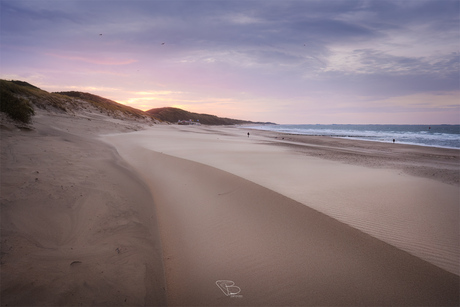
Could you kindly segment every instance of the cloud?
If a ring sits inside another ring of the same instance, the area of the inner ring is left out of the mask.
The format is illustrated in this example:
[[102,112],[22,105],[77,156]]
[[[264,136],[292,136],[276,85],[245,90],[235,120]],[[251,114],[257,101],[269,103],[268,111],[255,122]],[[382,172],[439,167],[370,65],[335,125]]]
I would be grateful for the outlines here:
[[152,91],[144,92],[146,91],[141,91],[139,92],[133,92],[133,94],[138,95],[145,95],[149,96],[156,95],[165,95],[178,94],[182,94],[182,92],[168,91]]
[[55,91],[73,91],[94,92],[98,93],[103,92],[113,92],[120,91],[120,89],[111,87],[107,87],[87,86],[59,86],[52,84],[50,85],[44,85],[48,90]]
[[339,71],[358,74],[390,74],[394,75],[409,74],[415,75],[420,74],[431,74],[441,76],[446,76],[452,73],[459,71],[459,53],[454,53],[425,57],[419,57],[397,56],[386,53],[380,50],[372,49],[359,49],[351,51],[339,51],[334,55],[329,58],[330,66],[323,71]]
[[47,55],[58,58],[75,61],[79,61],[93,64],[106,65],[126,65],[131,64],[137,62],[137,60],[131,59],[118,59],[110,57],[100,58],[94,56],[92,57],[77,56],[60,54],[48,53],[45,54]]

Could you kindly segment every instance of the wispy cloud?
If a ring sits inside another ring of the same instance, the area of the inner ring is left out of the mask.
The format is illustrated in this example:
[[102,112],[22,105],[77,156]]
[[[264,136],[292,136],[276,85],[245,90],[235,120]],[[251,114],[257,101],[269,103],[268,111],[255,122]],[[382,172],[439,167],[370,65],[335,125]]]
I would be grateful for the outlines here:
[[156,96],[159,95],[163,96],[164,95],[178,94],[182,94],[182,92],[172,91],[141,91],[137,92],[133,92],[133,94],[138,95]]
[[104,65],[126,65],[131,64],[137,62],[137,60],[131,59],[119,59],[108,57],[109,58],[104,57],[104,58],[92,56],[92,57],[79,56],[71,55],[60,54],[50,53],[46,53],[46,55],[62,59],[74,61],[79,61],[93,64]]
[[110,87],[84,86],[62,86],[51,84],[49,85],[44,85],[47,89],[55,91],[77,91],[92,92],[96,93],[103,92],[116,92],[121,90],[117,88]]

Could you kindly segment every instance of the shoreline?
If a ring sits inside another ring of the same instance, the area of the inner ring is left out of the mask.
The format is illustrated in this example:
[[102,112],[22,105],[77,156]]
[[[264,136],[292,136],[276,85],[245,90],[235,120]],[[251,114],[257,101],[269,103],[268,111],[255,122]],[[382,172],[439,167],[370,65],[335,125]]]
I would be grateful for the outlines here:
[[[390,143],[365,140],[349,139],[339,138],[328,136],[315,136],[292,134],[260,130],[254,130],[253,134],[267,137],[271,139],[274,143],[293,148],[310,155],[332,160],[351,164],[377,168],[400,169],[411,175],[437,180],[441,182],[457,186],[460,186],[460,149],[397,143]],[[439,168],[443,171],[439,173]],[[432,169],[436,169],[433,173]]]
[[[345,140],[356,141],[373,142],[389,144],[396,144],[412,146],[425,147],[430,147],[438,149],[459,150],[460,150],[460,148],[454,147],[439,146],[422,144],[415,143],[401,142],[395,142],[395,143],[387,141],[382,141],[365,139],[357,137],[356,138],[345,136],[322,135],[312,135],[302,134],[282,133],[288,135],[297,136],[295,135],[302,136],[324,137],[333,138],[337,138]],[[255,129],[253,130],[257,130],[259,129]],[[282,132],[277,132],[280,133]]]
[[[260,131],[277,134],[281,134],[294,136],[317,137],[323,137],[338,138],[346,140],[350,140],[376,142],[380,143],[393,144],[410,145],[412,146],[431,147],[442,149],[453,149],[460,150],[460,147],[438,146],[425,144],[406,142],[401,142],[396,139],[396,143],[393,143],[391,140],[387,141],[383,141],[368,139],[364,136],[360,137],[355,137],[348,135],[336,135],[314,134],[309,134],[286,132],[277,131],[275,130],[254,128],[253,126],[249,125],[246,128],[243,124],[238,127],[249,129],[255,131]],[[450,125],[439,125],[442,126],[459,126],[454,124]],[[413,126],[411,125],[399,125],[402,126]],[[368,126],[367,124],[362,126]],[[383,124],[384,126],[388,124]],[[431,126],[436,126],[435,124]]]

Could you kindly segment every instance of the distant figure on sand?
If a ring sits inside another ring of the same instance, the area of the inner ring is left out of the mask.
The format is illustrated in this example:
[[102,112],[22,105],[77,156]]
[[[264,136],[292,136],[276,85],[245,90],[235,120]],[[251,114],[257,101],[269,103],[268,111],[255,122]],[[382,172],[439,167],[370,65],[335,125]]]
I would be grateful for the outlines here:
[[393,143],[395,143],[395,139],[393,139]]
[[249,139],[249,137],[250,133],[248,132],[247,134]]

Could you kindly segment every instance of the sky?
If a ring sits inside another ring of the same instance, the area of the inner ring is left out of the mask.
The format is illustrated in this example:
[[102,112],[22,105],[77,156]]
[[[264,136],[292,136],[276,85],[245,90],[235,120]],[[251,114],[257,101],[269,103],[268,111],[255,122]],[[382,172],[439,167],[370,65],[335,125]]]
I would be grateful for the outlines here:
[[26,81],[47,91],[81,91],[99,95],[142,110],[171,106],[195,112],[240,119],[287,124],[460,124],[460,0],[371,1],[305,0],[214,1],[96,0],[0,0],[0,79]]

